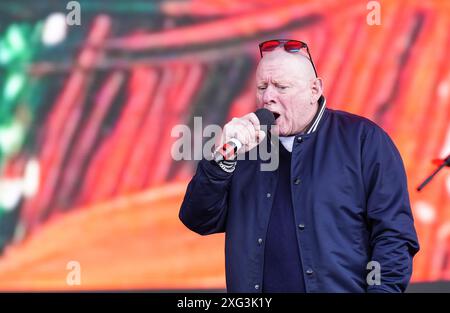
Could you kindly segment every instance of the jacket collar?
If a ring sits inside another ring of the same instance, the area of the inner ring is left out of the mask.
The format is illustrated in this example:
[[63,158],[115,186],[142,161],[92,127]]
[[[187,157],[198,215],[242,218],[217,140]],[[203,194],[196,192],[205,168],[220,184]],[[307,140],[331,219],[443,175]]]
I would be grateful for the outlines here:
[[319,106],[317,111],[314,117],[310,123],[306,128],[304,134],[309,134],[315,132],[321,120],[326,107],[326,101],[325,96],[321,95],[318,101]]

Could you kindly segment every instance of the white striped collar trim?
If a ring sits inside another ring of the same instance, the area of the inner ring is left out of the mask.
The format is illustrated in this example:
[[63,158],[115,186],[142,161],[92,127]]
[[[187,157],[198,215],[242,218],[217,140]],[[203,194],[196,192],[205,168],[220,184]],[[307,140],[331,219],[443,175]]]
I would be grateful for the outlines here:
[[318,99],[319,105],[318,111],[315,116],[313,121],[306,134],[309,134],[315,131],[316,131],[317,128],[325,110],[326,106],[326,99],[322,96]]

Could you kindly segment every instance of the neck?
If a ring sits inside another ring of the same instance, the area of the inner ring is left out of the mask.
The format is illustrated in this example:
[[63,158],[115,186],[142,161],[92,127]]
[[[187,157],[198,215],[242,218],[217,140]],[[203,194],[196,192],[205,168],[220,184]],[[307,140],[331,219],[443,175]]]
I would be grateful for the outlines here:
[[314,107],[313,111],[312,109],[308,117],[307,121],[302,129],[301,129],[300,133],[302,133],[306,132],[313,122],[314,119],[316,115],[319,108],[318,102],[315,102],[312,106]]

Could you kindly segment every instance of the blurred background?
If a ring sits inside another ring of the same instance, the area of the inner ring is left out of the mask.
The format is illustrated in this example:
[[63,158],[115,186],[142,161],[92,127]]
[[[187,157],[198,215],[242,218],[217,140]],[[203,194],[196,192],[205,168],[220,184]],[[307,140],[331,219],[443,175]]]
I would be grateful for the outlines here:
[[[323,78],[328,107],[349,111],[372,119],[390,134],[400,151],[406,168],[412,207],[421,247],[415,259],[412,290],[422,290],[435,286],[437,290],[450,290],[446,282],[450,281],[450,168],[443,169],[421,193],[415,189],[438,165],[431,160],[446,157],[450,151],[450,0],[386,0],[376,1],[354,0],[258,0],[162,0],[158,1],[126,0],[33,1],[1,0],[0,5],[0,291],[79,290],[225,290],[223,234],[202,237],[187,230],[178,219],[178,211],[188,182],[196,168],[196,161],[173,161],[170,150],[177,138],[171,136],[171,129],[178,124],[193,126],[194,116],[202,116],[204,126],[213,123],[222,125],[232,117],[255,110],[254,72],[259,59],[258,42],[273,38],[290,38],[308,42],[319,75]],[[379,26],[368,22],[378,6],[380,10]],[[79,271],[81,280],[73,285],[68,278],[75,270]]]

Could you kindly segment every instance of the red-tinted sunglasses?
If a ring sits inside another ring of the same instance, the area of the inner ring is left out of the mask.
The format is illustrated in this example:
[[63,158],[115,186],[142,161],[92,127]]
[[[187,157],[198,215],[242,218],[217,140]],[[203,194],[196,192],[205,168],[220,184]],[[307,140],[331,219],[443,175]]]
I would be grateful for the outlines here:
[[301,41],[296,40],[280,39],[273,39],[275,40],[270,40],[263,42],[259,44],[259,48],[261,57],[263,57],[263,52],[273,51],[276,48],[282,46],[287,52],[294,53],[298,52],[302,49],[305,49],[313,67],[316,77],[318,77],[316,69],[310,53],[307,44]]

